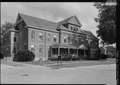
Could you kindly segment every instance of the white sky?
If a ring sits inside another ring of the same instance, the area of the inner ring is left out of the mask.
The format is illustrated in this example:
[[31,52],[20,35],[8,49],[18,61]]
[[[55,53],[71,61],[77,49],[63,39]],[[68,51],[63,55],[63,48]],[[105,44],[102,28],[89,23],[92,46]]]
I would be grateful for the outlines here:
[[2,24],[6,21],[15,23],[16,18],[18,13],[21,13],[29,15],[40,18],[52,21],[57,22],[70,17],[74,15],[76,15],[83,26],[81,28],[86,30],[90,30],[96,37],[96,30],[99,29],[95,26],[97,26],[97,24],[94,20],[95,16],[96,18],[98,14],[98,10],[92,5],[95,3],[90,2],[92,3],[84,2],[85,3],[81,2],[20,2],[22,3],[14,2],[1,2],[1,22]]

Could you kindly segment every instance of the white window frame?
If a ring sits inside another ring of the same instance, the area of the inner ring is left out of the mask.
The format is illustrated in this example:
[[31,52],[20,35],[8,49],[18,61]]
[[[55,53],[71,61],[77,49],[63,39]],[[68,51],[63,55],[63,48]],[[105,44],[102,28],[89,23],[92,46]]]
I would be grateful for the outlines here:
[[47,41],[51,42],[51,34],[49,32],[47,36]]
[[[35,46],[36,45],[32,44],[30,46],[30,51],[34,52],[35,54]],[[34,50],[32,50],[33,47]]]
[[53,42],[57,42],[57,37],[55,34],[53,39],[56,39],[56,41]]
[[39,38],[42,43],[43,41],[43,33],[40,32],[39,34]]
[[32,30],[31,33],[31,39],[35,39],[35,31]]
[[[43,45],[39,45],[39,54],[43,54]],[[41,53],[40,51],[40,47],[42,47],[41,49]]]

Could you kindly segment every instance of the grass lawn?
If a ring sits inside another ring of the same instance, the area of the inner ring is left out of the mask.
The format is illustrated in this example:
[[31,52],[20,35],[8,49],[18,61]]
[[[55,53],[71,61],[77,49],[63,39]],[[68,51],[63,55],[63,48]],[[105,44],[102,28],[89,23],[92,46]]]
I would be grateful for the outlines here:
[[[51,60],[45,61],[38,61],[40,62],[36,61],[26,62],[21,62],[22,63],[36,65],[37,65],[45,66],[57,69],[60,68],[65,68],[74,67],[85,66],[100,65],[104,65],[108,64],[106,65],[111,64],[116,64],[116,59],[114,58],[109,58],[105,60],[84,60],[70,61],[62,61],[62,67],[60,64],[58,65],[57,61],[49,61]],[[4,61],[1,62],[4,64],[15,66],[22,66],[22,64],[21,65],[19,61],[18,65],[17,63],[8,62]]]
[[114,58],[109,58],[105,60],[84,60],[70,61],[62,61],[62,67],[60,63],[59,62],[59,66],[57,62],[58,61],[49,61],[51,60],[46,61],[42,61],[38,62],[39,61],[29,62],[25,62],[23,63],[37,65],[41,65],[53,68],[64,68],[68,67],[66,68],[72,67],[85,66],[98,65],[112,64],[116,64],[116,59]]

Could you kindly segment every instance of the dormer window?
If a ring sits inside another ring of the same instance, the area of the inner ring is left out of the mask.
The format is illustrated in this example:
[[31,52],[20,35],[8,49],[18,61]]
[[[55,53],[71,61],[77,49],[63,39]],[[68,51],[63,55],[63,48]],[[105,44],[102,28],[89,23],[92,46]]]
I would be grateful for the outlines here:
[[75,30],[78,31],[78,28]]
[[74,27],[74,31],[76,31],[76,27]]
[[73,30],[73,27],[71,25],[71,30]]

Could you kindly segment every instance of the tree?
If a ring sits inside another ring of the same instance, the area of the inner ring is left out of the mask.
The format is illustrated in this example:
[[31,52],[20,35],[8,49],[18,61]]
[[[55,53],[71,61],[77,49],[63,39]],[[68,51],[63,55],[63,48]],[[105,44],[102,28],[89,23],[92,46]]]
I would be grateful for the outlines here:
[[95,3],[94,5],[98,10],[99,11],[98,18],[95,18],[95,21],[100,23],[98,24],[97,28],[98,26],[97,35],[97,36],[101,38],[102,39],[102,43],[105,44],[112,44],[116,43],[116,5],[106,5],[105,3],[97,2],[99,3]]
[[3,34],[8,30],[13,28],[14,26],[14,24],[10,22],[5,22],[5,24],[2,24],[1,30],[1,34]]

